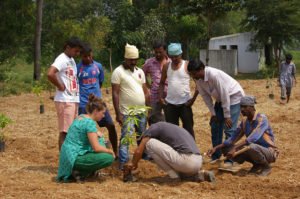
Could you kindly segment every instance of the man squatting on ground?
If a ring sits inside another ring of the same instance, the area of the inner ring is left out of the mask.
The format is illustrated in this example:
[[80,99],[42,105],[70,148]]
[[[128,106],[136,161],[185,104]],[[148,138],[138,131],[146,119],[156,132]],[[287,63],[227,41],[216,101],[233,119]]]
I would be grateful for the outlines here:
[[[208,151],[208,155],[211,156],[216,150],[221,149],[223,153],[230,159],[232,158],[233,161],[240,163],[249,162],[253,164],[253,166],[249,172],[249,174],[256,174],[262,176],[268,175],[271,171],[270,163],[275,162],[279,152],[274,142],[274,135],[271,127],[267,118],[264,114],[256,112],[255,105],[256,101],[253,96],[246,96],[241,99],[241,114],[247,118],[242,121],[239,126],[232,136],[221,144]],[[234,153],[244,147],[249,145],[250,149],[234,157],[233,156]],[[245,134],[246,139],[237,143]]]
[[132,165],[132,169],[134,170],[138,168],[138,163],[142,157],[144,151],[153,158],[154,161],[158,166],[160,168],[167,173],[170,178],[174,180],[188,180],[200,182],[205,180],[208,181],[213,182],[215,179],[213,172],[204,170],[200,171],[202,164],[202,157],[198,148],[197,147],[194,139],[190,133],[184,129],[176,125],[170,123],[164,122],[160,122],[153,124],[142,134],[141,138],[141,142],[135,151],[133,156]]

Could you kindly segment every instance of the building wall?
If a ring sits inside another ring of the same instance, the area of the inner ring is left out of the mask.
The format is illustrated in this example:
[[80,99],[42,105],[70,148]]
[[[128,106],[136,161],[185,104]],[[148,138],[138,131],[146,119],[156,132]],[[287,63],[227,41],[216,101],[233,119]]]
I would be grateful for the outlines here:
[[[210,50],[209,53],[209,63],[208,65],[212,67],[217,68],[223,71],[232,76],[237,74],[237,50]],[[206,51],[205,49],[201,49],[200,52],[200,60],[204,63],[205,63],[206,55]]]
[[[253,34],[251,33],[240,33],[238,34],[231,35],[225,36],[212,38],[209,43],[209,49],[212,50],[224,49],[225,45],[227,50],[232,48],[233,46],[237,47],[237,72],[242,73],[254,73],[258,71],[259,70],[260,60],[260,50],[256,51],[250,51],[249,48]],[[215,59],[213,56],[210,60]]]

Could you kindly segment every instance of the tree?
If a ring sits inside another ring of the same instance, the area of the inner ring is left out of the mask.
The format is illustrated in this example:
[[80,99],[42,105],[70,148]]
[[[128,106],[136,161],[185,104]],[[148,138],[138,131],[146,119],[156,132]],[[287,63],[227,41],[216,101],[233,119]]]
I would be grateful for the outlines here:
[[[0,36],[1,34],[0,41],[0,61],[3,61],[14,56],[18,55],[19,58],[22,54],[29,55],[32,59],[32,53],[33,45],[31,45],[33,40],[34,25],[33,21],[34,19],[34,15],[35,3],[31,0],[13,0],[15,1],[7,0],[0,0]],[[25,56],[21,57],[24,58]]]
[[34,60],[34,74],[33,76],[34,80],[39,80],[40,78],[41,68],[40,64],[41,52],[41,41],[42,23],[42,18],[43,4],[43,0],[37,0],[36,3],[36,24],[35,33],[35,37]]
[[185,12],[190,13],[194,13],[199,16],[206,25],[206,38],[207,46],[206,59],[206,63],[208,66],[209,58],[209,41],[211,37],[212,29],[214,23],[219,19],[223,17],[230,11],[238,9],[240,5],[240,0],[189,0],[187,4],[186,1],[180,1],[179,5],[185,7]]
[[247,30],[255,32],[255,36],[253,45],[258,46],[265,47],[263,46],[268,45],[271,52],[267,52],[267,54],[272,54],[272,50],[275,57],[276,66],[279,67],[280,62],[280,58],[283,48],[283,46],[292,43],[295,39],[298,40],[300,39],[300,4],[298,0],[249,0],[244,2],[243,6],[246,10],[246,17],[242,24]]
[[152,46],[153,42],[158,40],[163,41],[165,40],[166,32],[164,25],[160,19],[155,12],[150,12],[149,15],[146,15],[141,26],[141,31],[143,34],[142,46],[141,50],[146,57],[148,58],[150,55],[152,51]]
[[178,22],[177,24],[176,22],[176,28],[181,41],[182,41],[183,45],[183,56],[185,59],[189,59],[189,48],[191,41],[198,39],[204,31],[203,32],[204,28],[203,24],[200,23],[197,16],[191,15],[183,15],[185,16],[181,16]]

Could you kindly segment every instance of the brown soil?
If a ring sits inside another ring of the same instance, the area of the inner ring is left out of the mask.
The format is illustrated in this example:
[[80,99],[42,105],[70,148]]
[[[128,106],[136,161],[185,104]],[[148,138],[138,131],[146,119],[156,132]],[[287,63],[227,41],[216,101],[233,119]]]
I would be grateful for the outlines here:
[[[0,154],[0,198],[300,198],[300,157],[299,153],[300,139],[300,121],[299,116],[300,110],[300,91],[298,87],[293,88],[290,104],[281,104],[279,98],[279,87],[274,87],[275,98],[272,100],[268,98],[269,90],[265,88],[266,80],[242,80],[241,83],[246,93],[255,95],[258,101],[257,109],[267,115],[275,132],[277,144],[281,151],[279,158],[273,165],[272,173],[266,177],[246,176],[246,172],[252,165],[244,164],[241,172],[234,175],[229,173],[219,172],[207,163],[204,167],[215,171],[217,180],[216,184],[187,182],[169,182],[163,173],[152,163],[142,161],[139,167],[138,182],[132,183],[123,183],[121,174],[116,169],[116,164],[111,168],[103,171],[106,175],[100,178],[92,179],[82,184],[71,183],[67,184],[56,183],[55,179],[58,163],[58,151],[57,142],[58,138],[56,113],[53,101],[49,99],[48,93],[44,93],[45,113],[39,115],[39,100],[35,95],[29,94],[0,98],[0,112],[4,113],[14,120],[13,124],[9,125],[6,129],[9,135],[6,152]],[[202,152],[206,152],[211,147],[209,124],[208,126],[209,112],[199,96],[193,108],[195,121],[196,141]],[[109,95],[104,93],[104,99],[108,102],[110,111],[114,115],[111,100],[111,91]],[[272,85],[276,85],[275,78]],[[120,132],[119,125],[117,131]]]

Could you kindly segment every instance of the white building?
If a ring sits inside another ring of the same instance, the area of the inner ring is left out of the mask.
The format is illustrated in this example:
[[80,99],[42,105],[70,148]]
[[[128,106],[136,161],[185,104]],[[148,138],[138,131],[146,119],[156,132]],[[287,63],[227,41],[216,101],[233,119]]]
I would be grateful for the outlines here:
[[[216,53],[216,50],[220,50],[220,53],[225,50],[236,51],[235,53],[231,53],[233,57],[229,59],[235,59],[232,65],[237,65],[235,66],[229,66],[233,68],[229,71],[235,71],[230,73],[253,73],[258,72],[260,67],[261,63],[264,63],[263,49],[258,49],[254,51],[249,49],[251,41],[253,38],[254,34],[250,32],[245,33],[240,33],[229,35],[211,38],[209,44],[209,48],[212,52],[209,57],[209,65],[215,67],[212,63],[220,63],[219,66],[215,66],[218,68],[223,68],[222,64],[225,60],[214,60],[219,56],[213,56],[214,53]],[[201,60],[206,61],[201,54],[204,51],[200,51],[200,55]],[[226,59],[230,57],[224,58]]]

